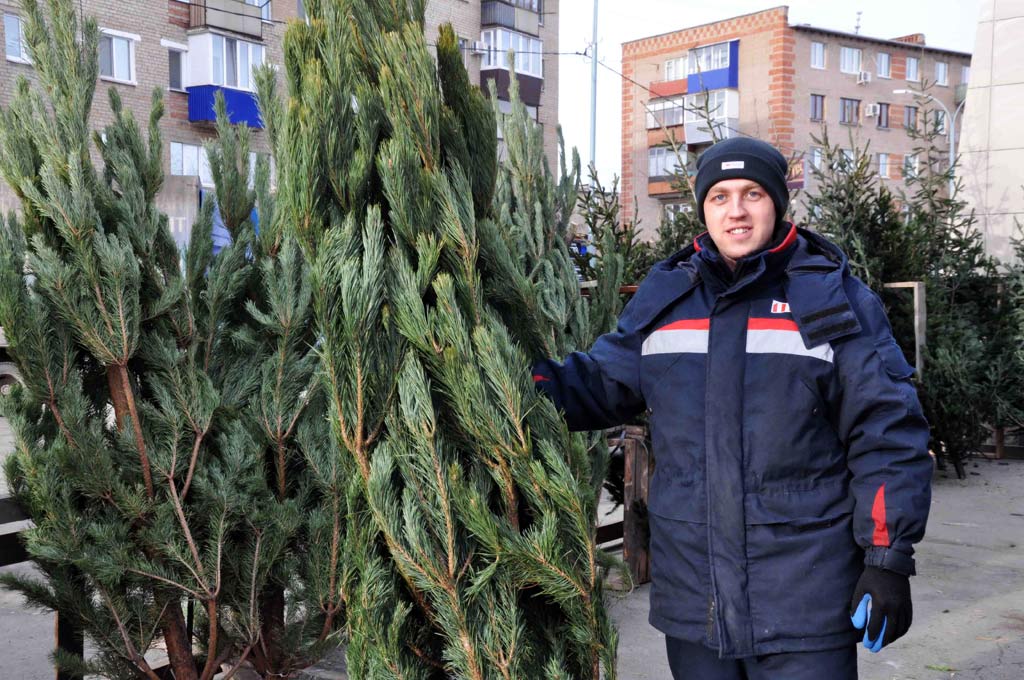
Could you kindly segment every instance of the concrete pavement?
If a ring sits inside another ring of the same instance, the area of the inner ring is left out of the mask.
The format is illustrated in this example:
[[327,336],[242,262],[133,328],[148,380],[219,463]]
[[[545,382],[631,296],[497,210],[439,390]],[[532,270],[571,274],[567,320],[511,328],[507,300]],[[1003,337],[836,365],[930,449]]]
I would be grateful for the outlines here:
[[[875,656],[860,649],[860,680],[1024,680],[1024,461],[975,461],[968,464],[969,478],[962,482],[940,472],[936,477],[928,535],[918,548],[918,576],[912,580],[915,610],[914,625],[907,636]],[[0,680],[47,680],[52,677],[46,658],[52,634],[52,616],[25,611],[16,596],[0,590]],[[623,680],[666,680],[670,678],[665,659],[663,638],[647,625],[647,586],[626,594],[611,594],[610,609],[620,628],[619,677]],[[305,679],[338,680],[345,678],[343,656],[338,652],[303,674]]]

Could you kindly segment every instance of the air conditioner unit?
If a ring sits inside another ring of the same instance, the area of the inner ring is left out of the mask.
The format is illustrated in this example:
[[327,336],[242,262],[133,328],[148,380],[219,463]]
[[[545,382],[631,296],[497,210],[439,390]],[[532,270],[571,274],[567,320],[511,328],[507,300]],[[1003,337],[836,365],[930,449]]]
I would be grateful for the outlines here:
[[482,55],[486,53],[488,49],[488,45],[481,41],[474,41],[471,46],[471,54],[476,55]]
[[871,72],[867,71],[860,71],[857,76],[857,84],[866,84],[871,82]]
[[880,114],[880,105],[877,103],[870,103],[865,108],[865,116],[870,117],[874,117]]

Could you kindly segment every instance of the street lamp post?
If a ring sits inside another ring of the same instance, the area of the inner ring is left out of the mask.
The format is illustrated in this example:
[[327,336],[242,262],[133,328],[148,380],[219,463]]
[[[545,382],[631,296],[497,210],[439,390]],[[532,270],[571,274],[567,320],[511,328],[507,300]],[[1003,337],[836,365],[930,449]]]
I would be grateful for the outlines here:
[[953,168],[955,163],[955,117],[961,111],[966,99],[959,104],[955,112],[951,115],[947,106],[940,100],[931,94],[911,89],[897,89],[892,92],[898,95],[903,95],[908,94],[923,98],[934,102],[940,106],[946,115],[949,164],[950,173],[949,182],[949,197],[952,198],[955,191],[955,181]]

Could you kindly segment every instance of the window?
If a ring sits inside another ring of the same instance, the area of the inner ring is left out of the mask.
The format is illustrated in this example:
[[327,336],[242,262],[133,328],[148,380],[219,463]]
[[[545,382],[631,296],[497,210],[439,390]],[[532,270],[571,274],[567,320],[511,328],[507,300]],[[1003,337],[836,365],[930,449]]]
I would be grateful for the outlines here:
[[820,121],[824,120],[824,112],[825,96],[817,94],[810,94],[810,119],[813,121]]
[[889,163],[889,153],[877,153],[878,173],[881,178],[890,178]]
[[26,63],[31,63],[30,56],[24,39],[22,21],[19,16],[10,14],[4,14],[5,53],[7,60],[15,62]]
[[941,86],[949,86],[948,67],[948,63],[946,62],[937,61],[935,64],[935,79],[937,84]]
[[919,59],[915,57],[907,57],[906,64],[906,80],[916,82],[920,81],[919,68]]
[[[512,105],[510,101],[503,99],[497,99],[498,110],[497,133],[499,141],[503,140],[505,119],[512,113]],[[535,106],[525,105],[528,116],[535,122],[538,120],[538,108]],[[270,159],[273,167],[273,158]]]
[[687,77],[687,57],[682,57],[668,60],[665,63],[664,80],[669,81],[682,79]]
[[660,128],[662,125],[667,126],[682,125],[684,116],[683,101],[682,96],[677,98],[653,100],[648,104],[647,119],[647,129]]
[[851,73],[856,74],[861,71],[861,57],[862,53],[860,48],[840,47],[840,70],[844,73]]
[[184,143],[172,142],[170,146],[170,174],[177,176],[198,176],[203,187],[213,186],[213,182],[206,150],[202,146]]
[[648,178],[668,176],[680,170],[682,166],[679,164],[679,160],[674,150],[669,147],[657,147],[649,149],[649,159]]
[[542,41],[526,35],[503,29],[490,29],[482,32],[481,41],[486,45],[481,67],[485,69],[508,69],[507,53],[511,48],[515,53],[515,68],[517,73],[539,78],[543,78],[543,69],[542,56],[543,46]]
[[691,213],[693,209],[691,204],[687,203],[667,203],[663,205],[663,212],[665,220],[673,220],[682,215],[687,213]]
[[969,83],[970,77],[970,66],[965,65],[961,67],[961,83],[965,85]]
[[918,171],[918,158],[917,154],[909,154],[904,156],[903,169],[903,176],[907,178],[917,177]]
[[826,47],[825,43],[819,42],[811,42],[811,51],[810,62],[811,68],[820,69],[826,69]]
[[819,147],[814,147],[811,149],[810,160],[811,167],[815,169],[820,170],[822,166],[823,154],[823,150]]
[[185,57],[186,53],[180,49],[170,48],[168,50],[169,77],[168,86],[171,90],[183,91],[184,87]]
[[729,57],[729,43],[725,42],[698,48],[690,50],[688,57],[688,74],[691,75],[719,69],[727,68],[730,62]]
[[918,122],[918,107],[914,106],[905,106],[904,111],[904,127],[908,129],[916,129]]
[[936,131],[940,134],[947,134],[946,121],[946,112],[941,110],[936,110],[934,113],[934,118]]
[[840,124],[855,125],[859,123],[860,113],[860,100],[845,98],[840,98]]
[[888,129],[890,126],[889,122],[890,104],[888,103],[878,103],[877,123],[877,127],[883,129]]
[[271,0],[245,0],[245,4],[261,7],[261,18],[265,21],[271,21]]
[[100,76],[105,79],[134,84],[135,80],[135,43],[140,40],[139,36],[101,28],[101,34],[99,40],[99,52]]
[[212,57],[213,73],[213,84],[246,90],[255,90],[254,70],[263,64],[264,54],[264,49],[262,45],[234,39],[215,34],[213,38],[213,53]]
[[884,52],[880,52],[877,54],[876,67],[877,65],[876,72],[878,77],[883,78],[891,78],[891,59],[889,54]]
[[684,105],[684,119],[686,123],[705,122],[709,115],[712,120],[719,120],[727,117],[726,107],[727,97],[727,90],[712,90],[685,96]]

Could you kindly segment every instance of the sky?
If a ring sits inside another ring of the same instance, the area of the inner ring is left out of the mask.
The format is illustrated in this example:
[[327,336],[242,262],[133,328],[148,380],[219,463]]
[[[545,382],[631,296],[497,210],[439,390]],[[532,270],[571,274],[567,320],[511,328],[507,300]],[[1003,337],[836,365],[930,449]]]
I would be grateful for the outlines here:
[[[790,24],[808,23],[817,27],[854,33],[860,10],[860,34],[871,37],[890,38],[915,33],[923,33],[929,46],[972,52],[981,0],[853,0],[849,2],[818,0],[793,0],[776,3],[747,0],[599,0],[598,25],[598,76],[596,164],[601,181],[607,186],[620,169],[621,77],[601,64],[621,73],[621,46],[624,42],[788,4]],[[591,62],[587,57],[567,53],[584,52],[591,41],[594,0],[559,0],[559,101],[559,115],[567,148],[577,147],[584,167],[589,163],[590,125]]]

